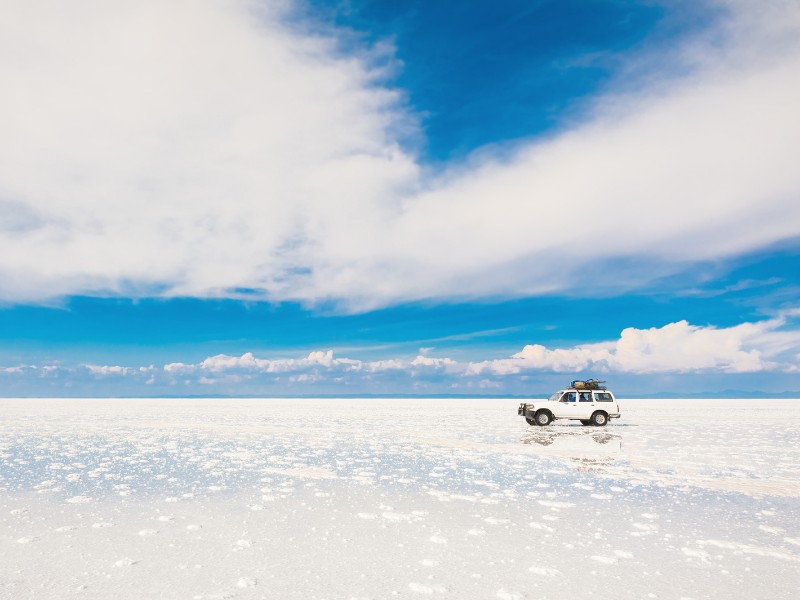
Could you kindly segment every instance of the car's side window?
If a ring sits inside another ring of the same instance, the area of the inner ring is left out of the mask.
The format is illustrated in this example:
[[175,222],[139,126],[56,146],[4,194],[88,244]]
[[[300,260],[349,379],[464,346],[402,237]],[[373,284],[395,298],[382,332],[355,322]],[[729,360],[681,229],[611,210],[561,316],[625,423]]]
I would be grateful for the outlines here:
[[579,401],[582,402],[592,402],[592,396],[591,392],[581,392],[580,395]]
[[613,402],[613,398],[610,393],[597,393],[595,394],[596,398],[596,401],[601,402]]

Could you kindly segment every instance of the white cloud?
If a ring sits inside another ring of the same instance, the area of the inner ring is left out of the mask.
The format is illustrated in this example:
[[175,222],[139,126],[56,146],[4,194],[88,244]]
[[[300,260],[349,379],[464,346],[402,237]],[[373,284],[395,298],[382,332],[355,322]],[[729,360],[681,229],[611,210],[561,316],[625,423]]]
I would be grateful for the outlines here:
[[216,355],[195,364],[174,363],[165,365],[163,369],[169,375],[202,372],[204,376],[237,372],[264,373],[315,373],[315,382],[321,373],[372,373],[386,371],[401,371],[413,376],[424,371],[437,371],[448,377],[476,377],[488,374],[505,376],[537,371],[575,373],[589,370],[623,373],[687,373],[694,372],[747,373],[776,371],[791,372],[800,371],[796,356],[800,348],[800,331],[794,322],[800,314],[800,310],[787,310],[770,319],[723,328],[693,325],[684,320],[649,329],[625,328],[617,340],[552,349],[539,344],[528,345],[509,358],[468,362],[460,362],[451,358],[420,355],[411,360],[395,359],[372,361],[335,357],[332,351],[312,351],[304,358],[259,359],[249,352],[240,356]]
[[423,392],[427,390],[503,390],[513,381],[526,388],[529,378],[558,373],[605,375],[613,376],[650,374],[743,375],[759,373],[791,378],[800,372],[800,311],[787,310],[770,319],[727,327],[700,326],[681,321],[647,329],[625,328],[616,340],[558,348],[548,348],[539,344],[531,344],[507,358],[468,362],[427,355],[368,360],[336,356],[332,350],[315,350],[302,357],[260,358],[249,352],[238,356],[218,354],[195,363],[169,363],[162,366],[77,365],[15,365],[0,366],[0,376],[8,383],[51,379],[58,382],[91,385],[124,385],[123,379],[129,381],[133,391],[144,385],[158,387],[160,393],[174,394],[176,389],[191,390],[193,386],[217,385],[222,393],[238,394],[244,388],[257,395],[280,385],[283,393],[307,392],[313,384],[318,391],[347,393],[351,390],[390,393]]
[[248,369],[269,370],[270,361],[262,359],[256,359],[252,353],[246,353],[241,356],[237,357],[220,354],[207,358],[198,365],[199,368],[212,371],[222,371],[235,368],[244,369]]
[[797,363],[786,356],[800,347],[800,330],[794,329],[786,330],[782,329],[791,313],[786,313],[777,318],[725,328],[694,326],[685,320],[650,329],[625,328],[617,341],[550,350],[540,345],[529,345],[511,358],[471,363],[467,371],[471,374],[491,373],[505,375],[534,370],[562,372],[577,372],[591,370],[604,372],[639,373],[664,373],[711,372],[742,373],[768,371],[798,371]]
[[[164,372],[170,375],[183,375],[198,372],[217,374],[231,372],[272,373],[276,374],[316,370],[371,373],[425,367],[436,369],[459,364],[450,358],[437,358],[418,356],[410,362],[396,359],[365,361],[349,358],[334,357],[333,350],[313,351],[303,358],[257,358],[250,351],[238,357],[222,354],[209,357],[196,364],[187,364],[179,362],[166,364],[163,368]],[[305,379],[294,379],[298,381],[309,381]]]
[[155,370],[154,365],[137,367],[132,367],[113,365],[105,365],[83,364],[81,366],[94,376],[105,377],[110,376],[151,375]]
[[304,358],[259,359],[249,352],[238,357],[221,354],[207,358],[197,365],[184,365],[182,362],[164,366],[166,371],[187,372],[197,369],[213,372],[221,372],[231,370],[240,370],[270,373],[278,373],[295,371],[318,367],[325,368],[358,368],[362,365],[361,361],[344,358],[334,359],[332,350],[326,351],[312,351]]
[[109,3],[101,0],[31,3],[13,0],[5,3],[0,28],[0,75],[6,93],[0,95],[0,215],[0,297],[25,299],[84,291],[216,295],[238,288],[259,288],[261,295],[279,298],[293,294],[293,279],[315,261],[315,240],[349,230],[349,243],[364,248],[374,243],[382,213],[393,210],[378,199],[396,197],[395,188],[414,181],[417,165],[397,147],[398,132],[414,125],[399,108],[400,95],[378,85],[367,57],[338,57],[334,40],[302,33],[299,27],[285,25],[285,3],[138,0]]
[[609,344],[596,344],[565,349],[550,349],[538,344],[526,345],[521,351],[506,359],[499,359],[473,363],[469,365],[467,372],[475,375],[487,372],[492,372],[499,375],[506,375],[519,373],[528,370],[544,370],[560,372],[574,372],[584,370],[595,364],[607,363],[611,356],[609,349]]
[[401,360],[391,359],[386,360],[370,361],[361,363],[358,366],[354,365],[352,370],[356,371],[361,370],[372,372],[394,371],[406,369],[407,365],[408,364]]
[[[729,256],[797,235],[800,218],[800,175],[795,158],[800,129],[800,7],[795,3],[729,1],[722,5],[728,16],[709,32],[673,50],[686,74],[598,97],[593,118],[545,141],[525,143],[499,154],[486,149],[441,175],[429,175],[399,143],[415,126],[397,93],[385,88],[369,56],[340,56],[334,40],[287,26],[283,1],[267,6],[246,1],[29,2],[10,0],[0,23],[0,77],[5,89],[0,104],[0,300],[24,301],[77,293],[216,296],[244,294],[271,300],[338,300],[353,310],[426,297],[524,295],[567,288],[594,265],[628,257],[645,262],[651,270],[629,272],[607,266],[600,284],[620,289],[691,261]],[[737,365],[757,364],[752,356]]]
[[96,365],[86,364],[82,366],[89,371],[93,375],[104,377],[107,376],[124,376],[137,373],[137,369],[130,367],[110,365]]
[[418,366],[440,368],[450,367],[459,364],[451,358],[440,358],[430,357],[426,355],[418,355],[410,364],[413,366]]
[[725,329],[693,326],[684,320],[661,327],[644,330],[632,328],[625,329],[616,344],[613,358],[609,365],[625,371],[642,372],[681,372],[714,369],[730,372],[751,372],[771,369],[771,365],[765,361],[761,351],[756,348],[748,348],[750,342],[757,342],[752,335],[754,327],[751,323]]
[[196,369],[195,365],[187,364],[179,362],[165,364],[163,368],[166,373],[177,375],[190,373],[195,371]]

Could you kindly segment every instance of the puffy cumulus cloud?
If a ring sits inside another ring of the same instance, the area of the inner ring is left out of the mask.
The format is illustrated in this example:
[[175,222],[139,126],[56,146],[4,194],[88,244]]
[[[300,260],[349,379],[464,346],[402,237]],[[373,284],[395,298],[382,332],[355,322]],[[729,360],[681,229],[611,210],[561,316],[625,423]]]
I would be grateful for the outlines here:
[[270,361],[255,358],[252,353],[246,353],[239,357],[230,356],[221,354],[206,358],[198,367],[204,369],[212,371],[224,371],[230,369],[258,369],[269,370]]
[[564,349],[550,349],[538,344],[526,345],[521,351],[506,359],[498,359],[490,361],[476,362],[470,364],[467,369],[467,373],[476,375],[486,372],[492,372],[499,375],[515,374],[528,370],[544,370],[560,372],[572,372],[581,371],[597,364],[606,364],[611,357],[610,348],[613,344],[596,344]]
[[167,373],[173,375],[188,374],[194,372],[196,369],[195,365],[182,363],[180,362],[173,363],[168,363],[163,366],[163,370]]
[[[367,361],[343,357],[334,357],[333,350],[313,351],[303,358],[257,358],[250,351],[238,357],[222,354],[209,357],[196,364],[172,363],[164,365],[163,370],[167,375],[182,375],[200,372],[207,378],[214,374],[228,374],[234,372],[255,373],[286,373],[320,371],[362,372],[369,373],[398,370],[416,370],[420,368],[441,369],[459,364],[450,358],[434,358],[419,355],[413,361],[407,361],[395,359]],[[310,378],[300,378],[295,377],[293,381],[310,381]]]
[[310,352],[307,356],[299,358],[259,358],[249,352],[240,356],[214,355],[194,364],[178,363],[165,364],[162,371],[164,379],[173,384],[191,385],[195,382],[205,386],[221,386],[241,384],[259,384],[267,386],[289,386],[284,389],[299,391],[312,389],[316,386],[341,390],[371,388],[378,386],[387,393],[400,393],[417,392],[429,385],[449,386],[453,377],[457,378],[465,373],[468,365],[446,357],[438,358],[420,354],[413,359],[397,358],[377,360],[364,360],[335,356],[332,350]]
[[259,359],[249,352],[237,357],[222,354],[207,358],[195,367],[212,372],[221,372],[231,370],[259,371],[267,373],[275,373],[295,371],[316,367],[328,368],[337,367],[348,368],[355,365],[359,365],[360,361],[344,358],[333,359],[333,351],[311,351],[307,357],[298,359]]
[[20,364],[20,365],[0,367],[0,373],[16,377],[19,376],[27,378],[46,377],[57,376],[61,374],[69,373],[72,369],[59,365],[46,364],[42,365],[26,364]]
[[358,366],[353,368],[353,370],[363,370],[369,372],[393,371],[405,369],[407,365],[404,361],[395,359],[389,359],[385,360],[371,361],[363,362],[359,362]]
[[684,320],[656,328],[643,329],[625,328],[617,341],[552,350],[540,345],[529,345],[511,358],[471,363],[466,371],[470,374],[493,373],[500,376],[534,370],[562,372],[577,372],[591,370],[604,372],[641,373],[679,373],[709,371],[729,373],[742,373],[766,371],[783,371],[792,372],[800,370],[796,354],[800,347],[800,330],[783,328],[796,313],[790,311],[773,319],[726,328],[706,327],[693,325]]
[[150,375],[156,370],[154,365],[137,367],[132,367],[113,365],[102,365],[84,364],[80,366],[91,374],[98,377],[117,376],[139,376]]
[[98,376],[123,376],[132,374],[137,372],[136,368],[110,365],[95,365],[87,364],[82,366],[92,374]]
[[106,391],[115,395],[126,380],[130,383],[129,392],[148,389],[148,395],[156,393],[172,395],[213,388],[216,393],[236,394],[299,393],[488,393],[528,389],[530,379],[545,374],[677,374],[714,375],[763,373],[792,379],[800,370],[800,310],[784,312],[770,319],[728,327],[698,326],[684,320],[649,329],[625,328],[617,340],[559,348],[548,348],[540,344],[531,344],[507,358],[469,362],[421,354],[413,358],[366,360],[336,356],[332,350],[318,350],[301,357],[260,358],[249,352],[238,356],[219,354],[195,363],[171,363],[160,366],[77,365],[0,365],[0,381],[11,386],[3,389],[21,389],[23,382],[52,381],[55,387],[47,388],[62,394],[64,386],[73,385]]
[[[628,287],[691,262],[745,252],[798,234],[800,175],[795,159],[800,123],[800,5],[780,0],[718,2],[720,17],[707,29],[669,51],[675,62],[664,70],[664,54],[635,57],[614,88],[595,100],[590,116],[546,140],[483,150],[438,174],[424,168],[401,144],[416,126],[399,93],[387,87],[381,69],[393,56],[342,55],[334,32],[313,34],[289,15],[291,3],[205,0],[42,1],[7,0],[0,23],[0,76],[4,90],[0,103],[0,300],[26,301],[67,294],[237,296],[310,302],[332,299],[353,311],[413,299],[455,296],[526,295],[572,287],[577,275],[603,262],[611,288]],[[564,368],[590,358],[532,350],[538,361],[564,361]],[[758,358],[739,357],[742,368]]]
[[456,366],[458,363],[452,359],[448,358],[437,358],[424,355],[418,355],[410,364],[411,366],[418,367],[424,367],[443,368]]
[[728,372],[751,372],[771,369],[779,366],[765,361],[761,350],[751,347],[759,342],[753,335],[755,327],[751,323],[725,329],[694,326],[684,320],[661,327],[644,330],[629,328],[624,330],[616,344],[613,357],[609,362],[610,367],[625,371],[642,372],[681,372],[710,369],[716,369]]

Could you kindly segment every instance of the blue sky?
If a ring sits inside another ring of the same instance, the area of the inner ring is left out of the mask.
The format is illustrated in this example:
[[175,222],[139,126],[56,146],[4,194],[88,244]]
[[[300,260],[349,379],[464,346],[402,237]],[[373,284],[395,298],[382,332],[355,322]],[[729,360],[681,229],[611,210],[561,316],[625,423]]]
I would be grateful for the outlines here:
[[395,57],[401,63],[393,83],[406,92],[413,109],[421,114],[424,128],[420,149],[429,161],[444,161],[465,155],[482,146],[526,138],[560,127],[580,113],[580,100],[614,76],[620,53],[645,46],[652,37],[663,43],[676,36],[687,34],[703,16],[703,8],[686,7],[668,16],[666,9],[653,3],[572,1],[536,2],[517,0],[502,2],[465,2],[456,7],[443,3],[419,1],[358,1],[315,4],[310,13],[321,22],[351,31],[349,44],[374,43],[389,39],[396,46]]
[[800,11],[777,1],[754,8],[738,0],[692,3],[626,2],[353,2],[191,4],[83,2],[72,12],[54,3],[44,12],[13,2],[0,34],[10,50],[0,58],[0,72],[14,91],[0,105],[0,245],[0,380],[4,395],[540,394],[579,376],[602,376],[623,393],[800,390],[800,175],[794,165],[800,124],[794,105],[800,100]]

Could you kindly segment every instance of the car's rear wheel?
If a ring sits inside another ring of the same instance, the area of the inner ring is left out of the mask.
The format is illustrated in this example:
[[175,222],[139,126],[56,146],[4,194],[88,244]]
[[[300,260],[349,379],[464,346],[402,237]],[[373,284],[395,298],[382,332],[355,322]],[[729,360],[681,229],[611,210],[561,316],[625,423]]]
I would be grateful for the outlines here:
[[608,416],[605,412],[600,411],[593,413],[591,420],[591,424],[595,426],[606,426],[608,422]]
[[592,425],[592,421],[589,419],[581,419],[580,421],[582,425],[587,426],[588,426]]
[[549,412],[543,410],[536,413],[534,417],[535,424],[539,426],[546,426],[550,424],[552,420],[552,417]]

